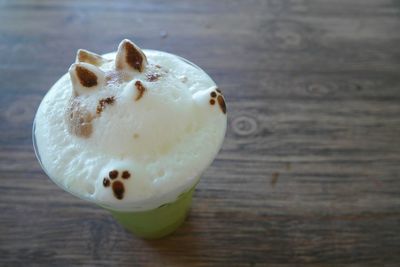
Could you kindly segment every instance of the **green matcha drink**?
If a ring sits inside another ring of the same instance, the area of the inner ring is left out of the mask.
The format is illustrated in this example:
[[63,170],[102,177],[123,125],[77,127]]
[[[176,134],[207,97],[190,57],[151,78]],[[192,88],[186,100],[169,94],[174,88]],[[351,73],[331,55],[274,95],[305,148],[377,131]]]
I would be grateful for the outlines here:
[[33,138],[37,156],[44,170],[55,183],[65,190],[76,196],[94,203],[110,211],[115,218],[126,228],[137,235],[146,238],[159,238],[169,234],[178,228],[184,221],[191,202],[192,196],[201,174],[211,163],[217,154],[223,142],[227,122],[225,101],[221,92],[210,77],[198,67],[183,58],[165,52],[150,50],[142,50],[129,40],[124,40],[119,44],[117,52],[106,54],[101,56],[85,50],[78,50],[76,61],[71,66],[68,72],[57,81],[42,100],[34,121]]

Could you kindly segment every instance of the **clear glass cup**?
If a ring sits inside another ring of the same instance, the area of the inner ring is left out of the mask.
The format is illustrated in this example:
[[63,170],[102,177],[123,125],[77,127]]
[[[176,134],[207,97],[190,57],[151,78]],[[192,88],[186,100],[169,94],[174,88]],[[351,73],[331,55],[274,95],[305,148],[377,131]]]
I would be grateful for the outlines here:
[[[128,230],[137,236],[148,239],[157,239],[168,235],[172,233],[182,225],[186,218],[192,202],[192,197],[201,174],[199,173],[195,183],[190,190],[179,195],[175,201],[170,203],[165,203],[159,207],[154,209],[143,211],[133,211],[131,212],[115,210],[108,207],[102,206],[94,201],[94,200],[77,194],[66,188],[50,175],[42,163],[36,140],[35,131],[36,125],[34,119],[32,131],[32,138],[35,154],[42,168],[49,178],[62,189],[81,199],[94,203],[111,212],[111,213],[116,220]],[[174,55],[178,58],[200,70],[205,73],[202,69],[193,63],[181,57]],[[152,50],[144,50],[145,52]]]

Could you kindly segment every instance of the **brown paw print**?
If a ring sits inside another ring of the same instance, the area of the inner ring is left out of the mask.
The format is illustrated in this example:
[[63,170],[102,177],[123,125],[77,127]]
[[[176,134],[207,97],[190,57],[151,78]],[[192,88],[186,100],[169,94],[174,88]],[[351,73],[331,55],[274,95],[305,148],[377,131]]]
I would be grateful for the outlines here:
[[[123,199],[125,190],[124,183],[118,179],[120,174],[118,170],[113,170],[109,172],[108,177],[103,178],[103,185],[104,187],[108,187],[111,185],[112,190],[115,197],[120,200]],[[129,179],[131,176],[130,172],[126,170],[124,170],[121,174],[121,178],[124,180]]]
[[217,102],[219,105],[223,113],[226,114],[226,106],[224,98],[221,91],[222,90],[216,89],[210,93],[210,97],[211,97],[210,101],[209,101],[211,105],[213,105]]

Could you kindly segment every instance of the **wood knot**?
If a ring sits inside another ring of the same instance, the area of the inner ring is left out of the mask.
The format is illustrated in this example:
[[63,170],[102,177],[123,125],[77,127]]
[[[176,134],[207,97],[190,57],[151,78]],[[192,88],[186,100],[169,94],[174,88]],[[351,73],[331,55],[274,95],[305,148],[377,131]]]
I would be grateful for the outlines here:
[[26,95],[24,96],[19,96],[14,100],[9,99],[5,105],[6,110],[3,113],[3,118],[7,120],[10,123],[21,126],[21,124],[27,123],[31,123],[34,117],[35,112],[40,102],[40,97],[33,95]]
[[285,29],[280,29],[275,32],[274,36],[278,42],[280,47],[286,49],[291,49],[300,47],[302,44],[302,39],[301,35],[291,30]]
[[328,85],[316,83],[312,83],[306,87],[306,91],[310,94],[317,96],[323,96],[329,94],[331,90]]
[[299,23],[295,23],[287,21],[274,21],[260,28],[260,35],[269,45],[275,49],[280,50],[289,50],[287,51],[303,49],[307,48],[308,43],[307,42],[309,33],[307,30],[306,26]]
[[255,133],[258,129],[258,124],[256,120],[254,118],[242,115],[235,118],[232,122],[232,129],[233,129],[235,133],[241,136],[247,136]]

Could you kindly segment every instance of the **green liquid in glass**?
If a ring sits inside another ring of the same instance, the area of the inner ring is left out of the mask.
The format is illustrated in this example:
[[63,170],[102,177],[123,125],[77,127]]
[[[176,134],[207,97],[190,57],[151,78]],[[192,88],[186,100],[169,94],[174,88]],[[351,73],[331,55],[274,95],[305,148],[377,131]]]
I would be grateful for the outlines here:
[[195,186],[187,192],[181,194],[175,202],[169,203],[152,210],[137,212],[126,212],[116,211],[108,209],[116,220],[128,230],[137,236],[148,239],[157,239],[168,235],[174,232],[184,221],[191,205],[192,197],[195,187]]

